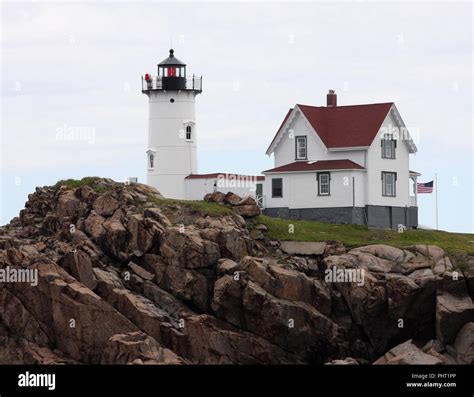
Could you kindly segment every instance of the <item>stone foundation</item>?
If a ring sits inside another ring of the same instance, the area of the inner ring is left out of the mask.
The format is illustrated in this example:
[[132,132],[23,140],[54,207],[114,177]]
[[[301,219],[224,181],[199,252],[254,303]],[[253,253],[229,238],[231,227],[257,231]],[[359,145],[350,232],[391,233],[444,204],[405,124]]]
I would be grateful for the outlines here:
[[290,209],[286,207],[270,208],[265,208],[264,213],[269,216],[289,219],[304,220],[311,220],[339,224],[353,224],[366,225],[370,227],[387,228],[397,229],[399,225],[403,225],[409,228],[416,228],[418,225],[418,207],[403,207],[375,206],[369,205],[364,207],[338,207]]

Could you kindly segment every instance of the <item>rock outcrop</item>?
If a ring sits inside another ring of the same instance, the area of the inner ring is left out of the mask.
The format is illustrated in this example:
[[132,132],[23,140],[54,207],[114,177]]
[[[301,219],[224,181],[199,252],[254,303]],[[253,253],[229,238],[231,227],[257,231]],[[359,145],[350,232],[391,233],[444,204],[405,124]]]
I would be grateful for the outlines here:
[[251,218],[257,216],[261,214],[261,210],[254,199],[249,196],[243,198],[232,192],[228,192],[227,194],[217,191],[212,193],[206,194],[203,199],[206,201],[222,204],[226,205],[231,208],[239,215],[245,218]]
[[402,249],[381,245],[372,245],[348,250],[339,242],[271,242],[266,237],[267,229],[264,224],[248,224],[244,218],[260,214],[260,210],[252,198],[216,192],[205,198],[218,209],[227,206],[233,210],[207,212],[205,207],[164,200],[155,189],[139,184],[127,186],[105,179],[96,179],[87,184],[36,188],[18,217],[0,230],[0,271],[4,274],[32,275],[30,279],[5,281],[0,284],[0,362],[6,364],[223,364],[315,363],[320,364],[468,364],[473,362],[474,309],[472,299],[472,267],[457,271],[444,251],[435,246],[413,246]]

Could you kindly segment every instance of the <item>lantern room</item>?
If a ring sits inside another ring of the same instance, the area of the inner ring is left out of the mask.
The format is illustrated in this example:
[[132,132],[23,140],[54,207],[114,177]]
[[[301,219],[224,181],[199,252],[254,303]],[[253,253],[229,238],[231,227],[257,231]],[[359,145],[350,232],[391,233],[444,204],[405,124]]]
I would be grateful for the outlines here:
[[170,48],[169,53],[169,57],[164,60],[158,64],[158,76],[163,77],[186,77],[186,64],[174,56],[174,50]]
[[142,92],[146,93],[157,90],[189,90],[198,93],[202,92],[202,78],[194,75],[188,79],[186,75],[186,64],[174,56],[174,49],[169,49],[169,56],[157,65],[158,70],[158,74],[154,76],[152,74],[146,73],[142,78]]
[[174,50],[170,48],[168,57],[158,64],[158,78],[161,78],[163,83],[163,89],[186,89],[186,64],[174,56]]

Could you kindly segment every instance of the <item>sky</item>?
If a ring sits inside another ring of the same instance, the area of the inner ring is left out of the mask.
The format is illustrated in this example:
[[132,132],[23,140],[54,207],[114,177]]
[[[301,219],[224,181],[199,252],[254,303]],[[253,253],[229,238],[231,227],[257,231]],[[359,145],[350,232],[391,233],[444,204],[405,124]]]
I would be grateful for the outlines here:
[[[1,2],[1,43],[0,224],[8,223],[23,208],[28,195],[38,186],[50,185],[61,179],[102,176],[124,181],[126,177],[135,176],[144,183],[146,173],[147,97],[141,93],[141,74],[156,73],[156,64],[167,57],[171,43],[178,58],[186,62],[188,74],[203,75],[203,92],[196,100],[199,172],[229,172],[256,174],[273,166],[273,159],[264,154],[288,109],[297,103],[318,106],[325,105],[327,89],[336,89],[339,105],[385,102],[395,102],[407,126],[417,137],[418,153],[411,158],[410,169],[422,173],[421,183],[438,178],[439,229],[474,233],[474,191],[472,73],[472,2],[436,2],[290,2],[136,2],[92,1],[80,2]],[[435,227],[435,194],[419,195],[419,223],[428,227]],[[79,139],[71,141],[61,139],[61,132],[71,128],[78,132]]]

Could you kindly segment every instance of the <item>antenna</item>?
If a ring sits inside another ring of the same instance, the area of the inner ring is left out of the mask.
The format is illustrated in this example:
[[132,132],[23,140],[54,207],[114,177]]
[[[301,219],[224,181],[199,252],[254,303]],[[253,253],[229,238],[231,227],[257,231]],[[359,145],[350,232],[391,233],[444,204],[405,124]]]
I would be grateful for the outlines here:
[[173,43],[172,36],[172,32],[170,35],[170,48],[173,48],[172,41]]

